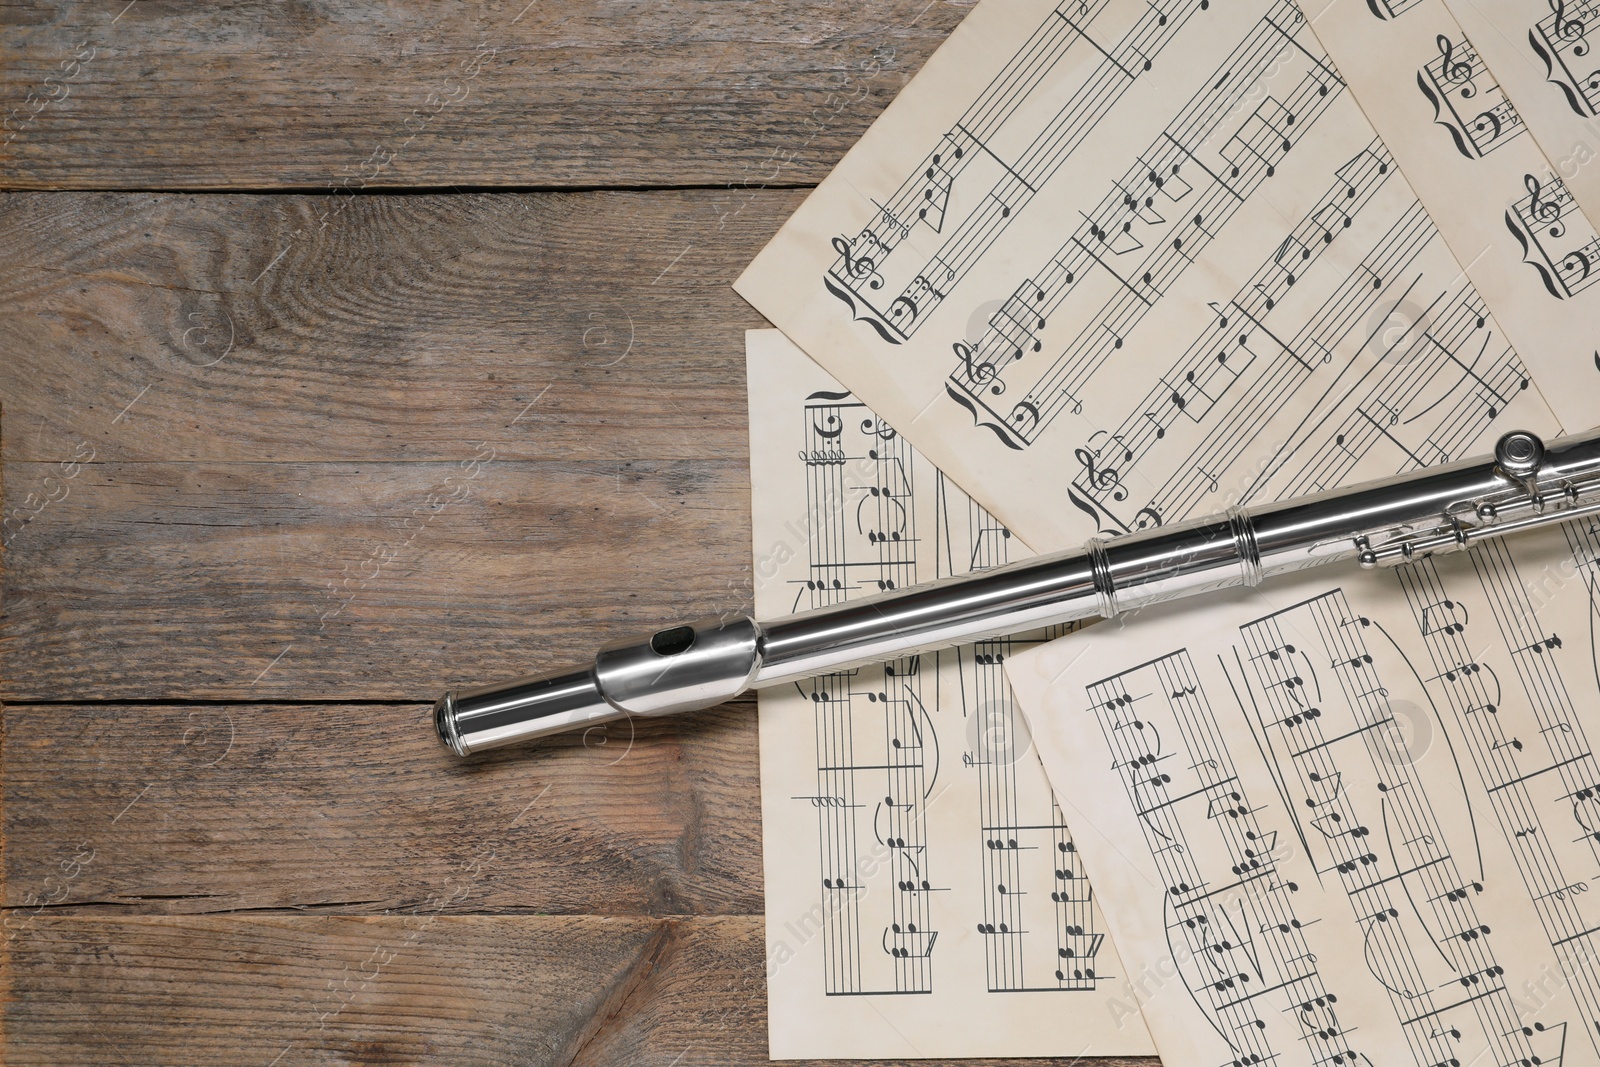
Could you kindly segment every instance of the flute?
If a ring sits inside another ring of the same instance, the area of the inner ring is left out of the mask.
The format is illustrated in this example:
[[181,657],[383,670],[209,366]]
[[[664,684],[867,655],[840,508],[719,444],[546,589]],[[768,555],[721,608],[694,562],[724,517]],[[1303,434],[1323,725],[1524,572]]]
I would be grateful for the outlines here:
[[1378,481],[1109,538],[1096,537],[1079,548],[764,622],[744,616],[710,619],[660,630],[647,638],[605,646],[590,666],[445,694],[435,705],[435,726],[442,742],[461,755],[635,716],[652,717],[712,707],[753,689],[1046,626],[1097,617],[1110,618],[1143,606],[1224,588],[1257,585],[1266,577],[1351,559],[1370,569],[1464,548],[1480,540],[1600,512],[1600,430],[1547,443],[1532,433],[1517,430],[1500,437],[1492,457],[1429,468]]

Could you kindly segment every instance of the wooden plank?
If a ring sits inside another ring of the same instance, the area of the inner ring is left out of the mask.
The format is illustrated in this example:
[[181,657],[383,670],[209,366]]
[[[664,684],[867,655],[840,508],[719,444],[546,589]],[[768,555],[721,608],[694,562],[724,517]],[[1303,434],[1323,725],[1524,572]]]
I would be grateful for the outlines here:
[[313,6],[259,0],[210,8],[104,0],[19,0],[3,7],[7,41],[0,67],[0,181],[11,188],[348,189],[466,185],[556,186],[816,183],[955,26],[970,4],[906,0],[864,5],[837,0],[740,3],[694,0],[642,7],[598,0],[501,0],[440,6],[417,0]]
[[664,923],[640,919],[439,916],[424,914],[368,918],[321,916],[201,917],[98,920],[41,915],[12,931],[4,1035],[7,1064],[245,1064],[284,1067],[311,1063],[444,1064],[566,1063],[582,1046],[593,1015],[627,994],[664,940]]
[[0,635],[7,701],[170,699],[432,701],[444,688],[590,662],[601,640],[651,632],[662,624],[749,609],[751,562],[746,461],[525,461],[468,452],[456,463],[89,463],[68,478],[57,465],[10,464],[5,481],[14,499],[38,505],[9,539],[3,589],[9,623]]
[[800,201],[800,192],[782,191],[740,196],[705,190],[650,193],[363,197],[344,202],[322,228],[320,198],[293,196],[142,196],[122,194],[14,194],[0,199],[0,392],[7,414],[6,460],[220,460],[430,459],[456,462],[487,441],[501,458],[738,459],[747,455],[742,332],[765,322],[729,289],[730,283]]
[[[3,521],[10,551],[7,697],[14,700],[304,697],[415,700],[432,696],[443,680],[466,683],[588,657],[597,638],[689,615],[742,609],[749,599],[742,330],[761,321],[725,285],[795,201],[794,193],[759,198],[702,249],[687,240],[713,219],[708,193],[362,200],[327,231],[301,238],[306,198],[16,195],[8,198],[10,249],[4,286],[16,331],[0,330],[7,411],[10,492]],[[204,303],[278,259],[264,281],[212,320]],[[238,459],[243,463],[117,464],[121,457]],[[430,464],[299,462],[344,458],[443,460]],[[243,339],[230,352],[211,329],[232,321]],[[590,299],[597,291],[616,301],[604,318]],[[621,339],[623,322],[636,323],[634,352]]]
[[749,913],[761,910],[760,819],[753,702],[712,712],[608,728],[460,760],[438,743],[428,707],[379,705],[9,706],[4,709],[4,904],[15,915],[33,912],[195,913],[319,907],[357,915],[405,911],[638,914]]
[[[40,917],[15,941],[6,1010],[7,1064],[109,1063],[298,1065],[307,1063],[560,1064],[575,1067],[621,1063],[652,1067],[693,1067],[766,1063],[763,941],[760,918],[614,919],[591,917],[380,917],[272,916],[110,920]],[[1075,1061],[1023,1060],[911,1061],[923,1067],[1020,1067]],[[1152,1059],[1101,1059],[1101,1067],[1157,1067]]]

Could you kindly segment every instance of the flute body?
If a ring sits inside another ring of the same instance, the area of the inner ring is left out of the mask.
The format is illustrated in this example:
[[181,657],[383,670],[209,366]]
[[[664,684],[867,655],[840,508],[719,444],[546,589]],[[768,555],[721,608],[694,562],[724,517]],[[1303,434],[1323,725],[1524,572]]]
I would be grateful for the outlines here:
[[1600,512],[1600,430],[1545,443],[1529,432],[1504,434],[1492,457],[1425,469],[1385,480],[1088,542],[1083,547],[764,622],[740,615],[670,627],[645,638],[606,646],[591,666],[445,694],[434,707],[439,739],[460,755],[635,716],[657,716],[715,706],[745,691],[1040,627],[1096,617],[1111,618],[1143,606],[1229,587],[1256,585],[1265,578],[1322,564],[1353,561],[1372,568],[1466,547],[1477,540]]

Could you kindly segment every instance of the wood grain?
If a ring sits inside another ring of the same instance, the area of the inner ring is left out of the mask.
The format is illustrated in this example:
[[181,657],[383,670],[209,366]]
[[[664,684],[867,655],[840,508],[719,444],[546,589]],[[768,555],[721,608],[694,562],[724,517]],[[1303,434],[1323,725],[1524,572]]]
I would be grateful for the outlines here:
[[89,463],[67,479],[55,465],[11,464],[6,479],[13,497],[43,502],[10,540],[5,572],[4,695],[9,702],[151,699],[432,700],[445,688],[588,662],[604,639],[652,632],[663,623],[749,609],[751,564],[746,463],[723,461],[634,462],[586,458],[544,463],[491,458],[474,469],[469,452],[456,463],[179,464]]
[[362,197],[332,205],[314,196],[15,194],[0,199],[0,390],[9,420],[4,459],[55,463],[92,448],[94,460],[457,460],[487,440],[500,458],[743,459],[747,454],[742,332],[766,324],[728,286],[802,199],[793,190],[740,195],[714,190],[628,193]]
[[469,683],[588,657],[600,634],[629,632],[670,619],[748,607],[748,545],[742,332],[762,321],[726,285],[797,197],[766,193],[719,223],[713,193],[364,198],[318,231],[309,198],[17,194],[7,199],[0,285],[12,329],[0,331],[0,382],[12,431],[3,440],[11,488],[3,523],[14,554],[5,578],[8,699],[430,699],[443,681]]
[[409,911],[612,914],[752,913],[761,911],[761,845],[753,701],[719,711],[604,729],[461,760],[443,748],[432,731],[430,707],[371,705],[88,706],[6,707],[4,720],[5,904],[14,916],[46,904],[49,913],[193,913],[306,908],[361,914]]
[[10,988],[5,1007],[7,1064],[191,1064],[449,1064],[568,1063],[582,1047],[592,1019],[635,985],[663,939],[664,925],[650,920],[601,918],[447,917],[425,913],[384,917],[284,916],[96,920],[42,916],[26,918],[12,930]]
[[0,8],[6,42],[0,60],[0,184],[13,188],[90,189],[377,189],[385,187],[755,185],[818,182],[953,27],[971,4],[910,0],[861,5],[837,0],[782,0],[772,3],[689,0],[643,6],[609,0],[496,0],[440,6],[421,0],[280,3],[261,0],[212,7],[119,0],[14,0]]
[[[127,1064],[380,1064],[397,1063],[676,1067],[765,1062],[764,962],[759,918],[742,917],[654,920],[591,917],[311,916],[152,918],[113,920],[41,916],[12,941],[16,968],[6,1008],[8,1064],[112,1063]],[[952,1063],[980,1067],[1074,1062],[1037,1060],[911,1061],[923,1067]],[[1155,1060],[1105,1059],[1104,1067],[1155,1067]]]
[[151,0],[10,0],[0,5],[0,188],[27,191],[0,198],[0,535],[0,706],[1,1060],[7,1064],[722,1064],[766,1061],[759,800],[753,702],[456,761],[432,737],[428,704],[441,689],[587,659],[602,640],[695,615],[749,610],[750,558],[742,331],[764,324],[727,286],[817,181],[971,6],[949,0],[616,3],[255,0],[210,9]]

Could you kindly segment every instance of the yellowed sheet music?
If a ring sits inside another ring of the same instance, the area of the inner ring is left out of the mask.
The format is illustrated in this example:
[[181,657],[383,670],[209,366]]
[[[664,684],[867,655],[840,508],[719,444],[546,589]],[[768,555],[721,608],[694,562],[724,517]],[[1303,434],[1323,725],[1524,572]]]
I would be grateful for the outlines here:
[[[1600,58],[1591,51],[1600,38],[1600,7],[1591,0],[1445,0],[1490,74],[1548,159],[1547,169],[1537,174],[1546,185],[1555,180],[1568,187],[1589,218],[1600,218],[1600,111]],[[1383,0],[1375,0],[1376,10],[1400,22],[1409,7],[1399,2],[1393,14]]]
[[1387,571],[1317,570],[1295,580],[1145,611],[1125,626],[1104,623],[1011,660],[1007,670],[1135,983],[1146,992],[1145,1018],[1167,1064],[1388,1065],[1591,1065],[1600,1063],[1600,823],[1600,766],[1591,745],[1600,732],[1596,629],[1600,528],[1587,519]]
[[[1582,208],[1579,181],[1594,182],[1593,174],[1568,183],[1556,175],[1524,117],[1496,79],[1500,64],[1486,64],[1479,40],[1504,45],[1500,35],[1477,18],[1469,35],[1451,11],[1475,11],[1475,0],[1301,0],[1317,36],[1439,226],[1440,231],[1480,292],[1494,294],[1490,304],[1513,345],[1542,355],[1535,372],[1559,375],[1560,388],[1549,391],[1551,403],[1569,430],[1582,430],[1600,421],[1600,340],[1595,331],[1600,305],[1600,234]],[[1520,70],[1526,57],[1501,56],[1507,66]]]
[[1517,343],[1497,316],[1502,293],[1475,287],[1291,0],[984,0],[738,281],[741,293],[1026,541],[1043,551],[1214,511],[1241,500],[1270,499],[1465,457],[1514,424],[1555,431],[1546,398],[1589,419],[1594,361],[1572,368],[1568,352]]
[[[1147,1055],[1154,1051],[1116,955],[1026,732],[1020,729],[1002,673],[1006,656],[1043,638],[1039,634],[996,640],[763,691],[759,697],[771,1056],[775,1058]],[[748,334],[757,612],[766,618],[1024,557],[1029,551],[872,412],[777,332]]]

